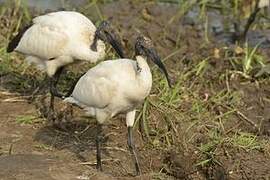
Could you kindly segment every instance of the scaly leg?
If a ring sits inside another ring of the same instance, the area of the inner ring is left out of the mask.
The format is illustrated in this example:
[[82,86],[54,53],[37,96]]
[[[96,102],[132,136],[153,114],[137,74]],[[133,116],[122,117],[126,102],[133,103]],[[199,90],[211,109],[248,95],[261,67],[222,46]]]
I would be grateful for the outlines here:
[[47,85],[48,81],[48,77],[47,74],[40,84],[33,92],[30,98],[30,101],[33,101],[34,100],[36,95],[38,94],[40,90],[45,89],[43,88]]
[[49,80],[51,81],[50,88],[50,93],[54,96],[61,98],[64,96],[60,94],[57,89],[57,85],[59,81],[60,75],[62,74],[64,67],[60,67],[62,68],[59,68],[52,78]]
[[48,114],[48,118],[54,120],[55,116],[54,102],[54,98],[55,96],[58,97],[62,98],[63,96],[58,92],[56,86],[57,88],[57,84],[59,80],[61,74],[64,68],[62,66],[61,69],[60,67],[52,78],[50,78],[50,95],[51,93],[50,104]]
[[101,149],[102,133],[102,124],[101,124],[97,122],[97,127],[96,142],[96,151],[97,167],[96,165],[97,170],[102,171],[101,158]]
[[137,155],[135,150],[134,141],[133,143],[132,129],[135,119],[135,115],[136,111],[134,110],[129,112],[128,112],[126,116],[126,121],[128,128],[128,141],[127,141],[129,149],[133,157],[134,162],[136,171],[136,176],[141,175],[141,172],[140,167],[138,161]]
[[132,127],[128,127],[128,143],[129,149],[131,153],[133,156],[135,166],[136,172],[136,176],[141,175],[141,171],[139,165],[137,155],[135,149],[134,142],[133,144],[132,131]]

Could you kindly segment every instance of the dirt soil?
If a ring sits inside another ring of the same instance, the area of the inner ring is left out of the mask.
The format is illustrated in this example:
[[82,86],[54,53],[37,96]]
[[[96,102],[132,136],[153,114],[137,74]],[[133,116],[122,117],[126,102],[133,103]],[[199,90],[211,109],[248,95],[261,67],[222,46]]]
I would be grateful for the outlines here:
[[[129,179],[211,179],[220,180],[231,179],[235,180],[242,179],[270,179],[270,156],[258,150],[250,151],[231,149],[223,146],[216,156],[221,164],[216,163],[200,169],[195,165],[198,158],[194,147],[205,140],[201,129],[187,133],[199,135],[193,146],[183,148],[181,143],[175,144],[172,148],[163,150],[151,148],[142,137],[139,131],[135,130],[134,135],[135,142],[143,175],[139,177],[134,177],[134,166],[127,145],[127,130],[125,124],[125,120],[121,115],[108,122],[104,128],[104,139],[102,153],[104,172],[97,172],[95,168],[95,135],[96,125],[93,119],[87,120],[81,116],[80,111],[76,110],[74,117],[68,125],[66,131],[51,125],[41,118],[37,108],[37,103],[29,103],[26,98],[20,98],[20,95],[29,94],[16,89],[10,85],[12,81],[12,75],[6,75],[1,78],[0,107],[0,180],[35,180],[39,179],[50,180],[71,180],[80,179],[84,180]],[[111,19],[122,36],[128,56],[132,56],[135,37],[140,33],[150,36],[163,59],[175,51],[175,47],[179,47],[176,53],[169,58],[165,63],[174,81],[176,72],[185,70],[187,66],[213,55],[213,48],[222,46],[214,43],[203,46],[204,38],[200,27],[188,22],[185,18],[179,19],[170,24],[167,23],[170,18],[177,13],[177,7],[173,5],[161,5],[153,2],[137,3],[133,1],[119,1],[101,6],[102,14]],[[231,81],[231,88],[241,91],[246,100],[243,104],[243,110],[248,118],[254,119],[254,123],[261,124],[261,130],[258,134],[261,138],[269,137],[270,117],[270,102],[261,100],[269,97],[270,84],[266,83],[259,87],[251,83],[240,83],[241,78],[237,78]],[[206,77],[215,82],[215,90],[223,89],[226,84],[219,81],[219,72],[229,65],[220,61],[213,61]],[[228,129],[240,128],[252,133],[256,131],[253,126],[235,116],[226,124]],[[18,117],[30,117],[36,118],[33,123],[28,124],[18,123]],[[181,141],[181,132],[185,132],[187,125],[183,124],[178,130],[179,134],[177,142]],[[206,86],[200,90],[204,93],[209,91]],[[83,13],[93,15],[92,11]],[[189,108],[189,104],[181,109]],[[59,107],[66,106],[59,103]],[[265,53],[269,58],[269,53]]]
[[[126,144],[127,133],[123,119],[119,118],[122,121],[113,121],[115,124],[108,124],[108,128],[104,128],[105,141],[103,147],[103,168],[105,173],[100,173],[95,170],[95,123],[79,122],[79,121],[68,126],[68,132],[59,129],[39,121],[33,124],[20,124],[16,121],[17,117],[33,115],[38,116],[35,107],[25,101],[13,103],[14,102],[4,102],[12,98],[9,96],[1,96],[0,111],[0,138],[1,142],[0,151],[0,179],[6,180],[11,179],[25,179],[29,180],[40,179],[61,179],[65,180],[82,179],[87,179],[87,177],[91,177],[90,179],[120,179],[118,177],[127,177],[122,179],[138,179],[132,178],[135,172],[133,166]],[[149,172],[149,169],[156,169],[160,168],[161,158],[156,157],[162,157],[159,152],[150,151],[143,153],[139,153],[144,150],[144,145],[139,135],[135,134],[136,143],[138,150],[139,158],[144,160],[142,168],[143,172]],[[149,179],[150,175],[147,173],[141,179]]]

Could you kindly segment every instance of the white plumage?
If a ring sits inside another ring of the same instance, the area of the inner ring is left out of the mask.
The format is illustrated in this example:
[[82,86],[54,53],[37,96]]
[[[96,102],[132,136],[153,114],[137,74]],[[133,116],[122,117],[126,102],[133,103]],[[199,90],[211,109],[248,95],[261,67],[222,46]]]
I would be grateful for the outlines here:
[[[124,113],[134,111],[137,106],[149,95],[151,89],[152,83],[152,77],[150,69],[147,63],[145,58],[141,56],[137,56],[136,61],[128,59],[110,60],[102,62],[88,71],[77,83],[71,97],[67,98],[66,100],[74,103],[86,109],[88,114],[95,116],[100,123],[103,123],[106,119],[110,118],[119,113]],[[140,72],[137,71],[137,65],[141,68]],[[130,122],[126,122],[129,124],[134,124]]]
[[51,102],[50,109],[54,110],[53,102],[54,100],[54,96],[62,97],[62,95],[56,91],[56,87],[58,80],[63,69],[66,65],[71,64],[76,60],[87,61],[94,63],[101,59],[103,59],[105,55],[105,46],[104,41],[109,42],[119,55],[120,57],[124,57],[122,50],[121,42],[117,35],[116,35],[108,22],[103,21],[97,29],[92,22],[86,17],[78,12],[70,11],[59,11],[40,16],[33,19],[32,24],[19,32],[10,42],[7,48],[7,52],[16,51],[26,55],[26,60],[27,62],[36,64],[38,68],[46,71],[48,76],[51,77],[50,82]]
[[258,7],[261,8],[268,7],[270,4],[270,0],[259,0],[259,2]]
[[33,19],[33,24],[30,28],[26,30],[21,39],[18,45],[14,50],[26,54],[28,62],[32,62],[36,63],[39,67],[45,70],[48,74],[50,76],[54,75],[56,71],[59,67],[64,66],[71,63],[75,60],[82,60],[89,61],[94,63],[100,59],[104,58],[105,54],[105,46],[102,41],[98,40],[96,52],[90,49],[90,45],[92,44],[95,34],[96,28],[92,22],[87,18],[83,15],[77,12],[69,11],[61,11],[39,16]]
[[146,59],[148,57],[161,68],[165,74],[170,86],[170,84],[167,72],[159,57],[153,47],[150,39],[140,36],[139,35],[135,46],[136,56],[136,60],[126,59],[110,60],[99,63],[98,65],[92,68],[83,76],[79,80],[75,87],[71,96],[65,99],[66,102],[74,103],[86,110],[87,114],[96,118],[98,123],[97,144],[97,168],[101,170],[100,145],[100,137],[101,125],[107,120],[120,113],[126,113],[126,122],[128,129],[128,144],[131,151],[134,156],[137,175],[140,174],[140,170],[132,139],[131,130],[134,123],[136,111],[136,107],[142,103],[149,94],[152,86],[152,75]]

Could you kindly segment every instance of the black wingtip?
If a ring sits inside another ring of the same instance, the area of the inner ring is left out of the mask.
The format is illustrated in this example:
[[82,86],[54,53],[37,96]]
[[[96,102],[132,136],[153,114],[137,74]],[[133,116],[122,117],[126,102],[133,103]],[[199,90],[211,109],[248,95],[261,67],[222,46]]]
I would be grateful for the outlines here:
[[13,52],[14,50],[18,45],[22,37],[26,31],[28,29],[33,25],[31,24],[29,25],[28,25],[19,30],[19,31],[16,36],[12,38],[12,39],[9,43],[6,50],[7,53]]
[[[14,41],[14,39],[12,39],[9,43],[7,48],[6,51],[8,53],[13,52],[17,45]],[[15,44],[16,44],[16,45],[15,46]]]

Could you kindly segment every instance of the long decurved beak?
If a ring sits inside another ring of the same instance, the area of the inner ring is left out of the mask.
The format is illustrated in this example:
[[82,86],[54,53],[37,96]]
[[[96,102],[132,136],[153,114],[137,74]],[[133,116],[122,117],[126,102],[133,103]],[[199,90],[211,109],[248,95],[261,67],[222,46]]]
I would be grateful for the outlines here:
[[122,45],[120,40],[116,38],[116,35],[112,34],[107,32],[106,35],[108,43],[110,43],[115,50],[118,55],[122,58],[126,57],[125,56],[124,54]]
[[147,52],[149,53],[147,53],[149,57],[162,71],[164,73],[166,77],[167,83],[168,81],[168,85],[171,89],[172,85],[171,87],[171,81],[170,79],[167,71],[158,54],[155,49],[149,48],[151,49],[147,49]]

